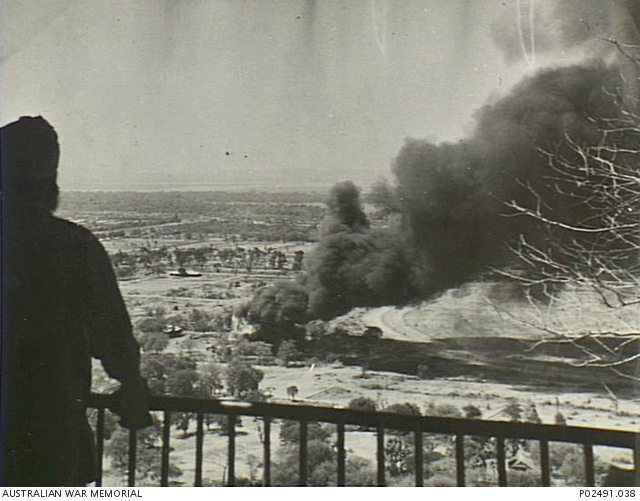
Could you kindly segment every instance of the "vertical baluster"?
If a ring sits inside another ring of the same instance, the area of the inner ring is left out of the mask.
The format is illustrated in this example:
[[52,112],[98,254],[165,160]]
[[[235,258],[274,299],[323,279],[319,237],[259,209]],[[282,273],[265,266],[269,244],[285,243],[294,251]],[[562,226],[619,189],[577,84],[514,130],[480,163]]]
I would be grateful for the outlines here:
[[171,411],[164,411],[163,418],[162,440],[161,459],[161,486],[165,487],[169,485],[169,465],[170,443]]
[[378,486],[386,486],[385,473],[385,435],[383,426],[379,425],[377,429],[377,480]]
[[95,483],[96,487],[102,487],[103,465],[104,439],[105,417],[105,409],[103,408],[98,409],[96,428],[96,446],[97,464],[96,464],[98,476]]
[[308,427],[306,421],[301,421],[299,424],[300,428],[299,447],[299,486],[306,486],[308,479],[308,468],[307,464],[308,458]]
[[424,485],[423,478],[424,473],[423,468],[423,435],[421,430],[416,430],[414,433],[414,439],[415,475],[415,483],[416,487],[421,487]]
[[498,479],[498,483],[500,487],[506,487],[507,485],[506,457],[505,450],[505,441],[503,437],[498,437],[496,447],[497,445],[497,459]]
[[137,452],[137,434],[136,430],[131,429],[129,432],[128,462],[128,481],[127,483],[129,487],[135,487],[135,480]]
[[235,486],[235,471],[236,439],[236,428],[235,430],[236,419],[235,415],[228,415],[228,473],[227,486]]
[[198,412],[197,417],[196,444],[195,469],[195,476],[194,487],[201,487],[203,484],[203,458],[204,436],[204,414]]
[[640,441],[636,439],[635,446],[633,451],[634,457],[634,463],[635,479],[634,486],[640,486]]
[[263,460],[264,464],[263,477],[263,486],[270,486],[271,482],[271,419],[268,417],[264,417],[264,449]]
[[337,486],[345,486],[346,481],[345,466],[345,425],[340,422],[337,426],[337,465],[338,469],[337,476]]
[[550,472],[549,449],[549,443],[545,440],[540,440],[540,453],[541,475],[541,481],[543,487],[548,487],[551,485],[550,480]]
[[456,435],[455,441],[456,457],[457,486],[464,487],[465,485],[465,470],[464,447],[464,435]]
[[584,444],[583,447],[584,454],[585,476],[586,487],[591,487],[595,486],[595,472],[594,465],[593,446],[590,444]]

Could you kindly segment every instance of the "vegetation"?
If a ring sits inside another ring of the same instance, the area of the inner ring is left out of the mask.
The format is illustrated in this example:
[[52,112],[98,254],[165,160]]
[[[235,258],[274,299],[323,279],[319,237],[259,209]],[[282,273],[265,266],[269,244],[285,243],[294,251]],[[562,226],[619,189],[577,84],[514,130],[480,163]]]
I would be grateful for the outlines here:
[[[366,339],[363,328],[317,320],[311,322],[305,277],[308,255],[287,246],[243,241],[239,232],[211,235],[197,228],[198,220],[207,219],[194,208],[173,214],[145,212],[135,216],[119,214],[112,222],[100,222],[115,238],[106,242],[119,275],[153,283],[167,272],[180,266],[203,272],[207,280],[173,278],[172,285],[153,300],[130,293],[126,298],[133,315],[135,332],[142,349],[142,368],[153,394],[211,398],[230,397],[253,400],[275,397],[296,402],[312,394],[297,381],[289,380],[280,388],[265,387],[264,371],[299,371],[298,365],[344,364],[367,368],[367,378],[357,379],[357,385],[382,391],[378,398],[356,397],[347,404],[352,409],[475,418],[481,418],[486,406],[456,405],[435,401],[421,409],[409,402],[387,405],[375,371],[390,371],[412,380],[416,375],[427,380],[465,373],[495,381],[526,382],[548,366],[524,357],[519,365],[527,370],[514,372],[511,366],[484,364],[439,355],[461,349],[456,339],[440,339],[428,344],[402,342],[382,335],[381,339]],[[335,427],[309,423],[309,482],[314,485],[336,485]],[[424,476],[426,485],[455,485],[454,449],[451,437],[424,435]],[[385,443],[388,481],[393,485],[413,484],[414,456],[412,435],[388,432]],[[464,444],[470,485],[495,485],[495,440],[470,437]],[[273,480],[282,486],[298,483],[298,423],[282,426],[280,446],[272,472]],[[143,482],[157,482],[160,430],[157,422],[141,443],[137,476]],[[489,355],[507,358],[524,350],[522,341],[490,338],[468,345],[482,361]],[[372,485],[375,481],[375,467],[369,459],[347,451],[347,481],[353,485]],[[114,425],[106,446],[115,472],[125,474],[127,435]],[[497,408],[487,414],[503,413],[500,418],[539,423],[541,417],[531,403],[514,401],[501,411]],[[554,463],[552,475],[555,484],[580,483],[580,472],[570,467],[578,456],[568,453]],[[194,414],[177,412],[172,419],[172,432],[178,440],[193,440]],[[528,458],[535,464],[537,451],[533,445],[517,441],[508,442],[508,460]],[[509,482],[513,485],[538,485],[539,471],[509,469]],[[556,372],[557,377],[577,387],[611,382],[607,376],[595,382],[572,371]],[[374,234],[376,219],[367,212],[366,219],[356,212],[354,233]],[[206,415],[206,433],[225,434],[227,416]],[[263,329],[255,334],[246,328],[247,339],[238,335],[247,326],[237,321],[248,319],[259,320]],[[259,485],[260,461],[253,461],[246,484]],[[564,425],[573,418],[573,413],[557,408],[556,424]],[[285,274],[295,277],[293,283],[269,289],[268,285]],[[237,211],[252,220],[265,208],[256,203],[250,218],[248,204]],[[353,236],[348,229],[325,226],[321,231],[344,233],[349,241]],[[168,337],[172,325],[184,337],[175,340]],[[372,433],[370,429],[347,429],[348,433]],[[171,478],[179,478],[179,470],[172,465]],[[552,354],[565,357],[564,346]],[[371,286],[384,287],[384,282],[372,281]],[[292,368],[268,367],[277,364]],[[98,219],[88,213],[90,222]]]

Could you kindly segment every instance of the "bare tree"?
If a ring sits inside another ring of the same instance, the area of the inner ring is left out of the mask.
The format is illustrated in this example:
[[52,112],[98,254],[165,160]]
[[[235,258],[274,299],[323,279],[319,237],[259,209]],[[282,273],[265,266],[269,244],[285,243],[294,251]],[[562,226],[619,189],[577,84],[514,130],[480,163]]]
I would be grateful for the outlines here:
[[[617,117],[593,117],[588,120],[597,135],[588,141],[576,139],[568,134],[555,150],[543,149],[538,150],[547,161],[547,174],[541,184],[522,182],[522,186],[529,195],[530,204],[515,200],[505,201],[509,217],[526,217],[536,221],[538,230],[533,236],[521,236],[511,249],[519,264],[516,270],[500,271],[523,285],[533,309],[529,318],[509,314],[514,321],[537,329],[544,334],[536,345],[550,343],[569,343],[580,350],[581,357],[573,362],[577,365],[608,369],[623,377],[640,380],[640,123],[639,107],[630,93],[635,84],[622,87],[608,96],[615,101],[619,112]],[[616,44],[617,48],[640,69],[640,47]]]

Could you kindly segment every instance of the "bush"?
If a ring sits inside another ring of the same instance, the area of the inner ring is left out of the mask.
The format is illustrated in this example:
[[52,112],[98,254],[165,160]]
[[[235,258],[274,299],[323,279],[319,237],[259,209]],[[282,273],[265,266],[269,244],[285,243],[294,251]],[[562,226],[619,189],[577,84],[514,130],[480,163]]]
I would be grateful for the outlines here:
[[368,397],[357,397],[353,399],[347,404],[349,409],[357,410],[374,412],[377,410],[377,406],[376,402],[372,399]]
[[136,328],[140,331],[144,333],[158,333],[162,332],[166,324],[164,317],[145,317],[136,323]]
[[385,413],[386,412],[396,413],[400,414],[417,416],[421,416],[420,409],[414,404],[407,402],[403,403],[399,403],[393,404],[383,409]]
[[144,332],[137,337],[137,340],[143,352],[148,353],[155,353],[157,354],[163,351],[169,345],[169,336],[161,332]]

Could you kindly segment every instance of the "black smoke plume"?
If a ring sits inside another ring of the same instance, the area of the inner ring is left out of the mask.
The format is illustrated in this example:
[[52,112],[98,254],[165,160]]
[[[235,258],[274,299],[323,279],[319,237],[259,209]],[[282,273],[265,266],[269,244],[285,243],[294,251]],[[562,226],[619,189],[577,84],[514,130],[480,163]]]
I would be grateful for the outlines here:
[[579,143],[592,144],[601,138],[592,117],[614,117],[618,111],[614,98],[608,91],[615,92],[619,84],[616,71],[601,64],[586,67],[576,66],[543,71],[517,85],[509,95],[484,107],[477,115],[475,130],[470,137],[457,143],[435,144],[429,141],[408,139],[395,161],[394,170],[397,182],[396,193],[412,245],[421,259],[422,280],[428,282],[427,290],[435,291],[470,278],[488,265],[496,265],[508,257],[504,253],[505,243],[521,234],[531,234],[535,229],[531,220],[506,218],[504,202],[515,201],[524,206],[535,206],[537,201],[533,194],[541,196],[556,214],[582,211],[585,207],[573,206],[555,185],[548,181],[552,176],[542,149],[560,154],[567,147],[566,136]]
[[[382,230],[372,230],[361,204],[359,190],[350,180],[336,184],[331,190],[327,202],[327,214],[321,225],[320,231],[321,239],[306,261],[306,275],[297,283],[280,283],[258,292],[252,301],[249,312],[251,318],[267,328],[275,324],[289,323],[293,320],[300,322],[305,318],[316,318],[329,319],[347,312],[354,307],[404,303],[417,295],[415,273],[401,236]],[[307,306],[306,317],[302,313],[300,308],[303,303]]]
[[365,213],[362,208],[359,190],[352,181],[343,181],[334,185],[330,191],[326,202],[327,208],[327,214],[321,225],[320,232],[321,236],[325,236],[336,233],[345,232],[359,232],[364,231],[369,228],[370,224]]
[[[394,162],[395,185],[378,190],[391,212],[397,212],[400,223],[391,229],[372,229],[360,202],[359,191],[351,182],[339,183],[332,189],[327,203],[328,213],[321,227],[321,240],[307,259],[305,278],[297,285],[298,297],[306,297],[308,318],[328,319],[347,312],[353,307],[401,304],[426,297],[459,283],[476,278],[492,267],[511,267],[508,245],[523,235],[536,241],[538,229],[536,219],[506,217],[506,202],[514,201],[523,206],[534,206],[541,198],[550,217],[579,219],[588,217],[584,204],[579,204],[554,177],[543,150],[570,159],[573,152],[568,148],[567,137],[579,144],[596,144],[601,138],[596,119],[615,118],[620,112],[616,92],[621,86],[617,70],[599,63],[584,66],[575,66],[545,70],[517,85],[507,96],[486,105],[477,113],[475,129],[469,137],[458,142],[437,144],[424,140],[408,139]],[[281,302],[276,291],[268,290],[258,294],[252,306],[255,316],[277,318]]]

